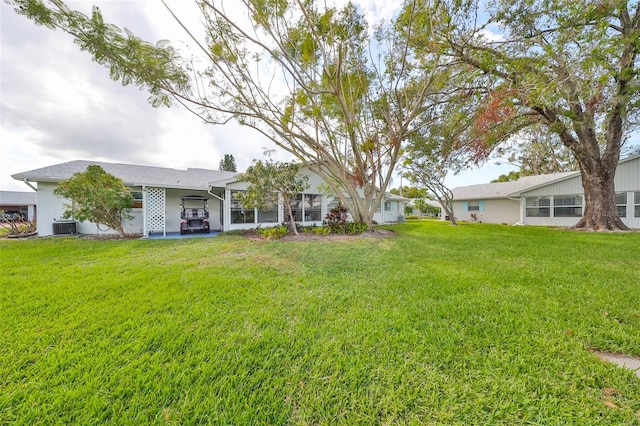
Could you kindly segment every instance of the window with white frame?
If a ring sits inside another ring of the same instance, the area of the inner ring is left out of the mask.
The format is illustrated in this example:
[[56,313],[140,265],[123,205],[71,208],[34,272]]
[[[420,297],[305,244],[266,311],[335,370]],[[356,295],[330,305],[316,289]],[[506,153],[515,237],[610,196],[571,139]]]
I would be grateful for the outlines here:
[[321,194],[297,194],[291,201],[291,208],[296,222],[303,222],[322,221],[321,212]]
[[232,192],[231,203],[231,223],[236,224],[255,223],[255,208],[245,208],[240,200],[239,195],[246,191],[238,191],[233,193]]
[[322,221],[321,212],[321,194],[303,194],[304,220],[307,221]]
[[634,195],[634,216],[635,218],[639,218],[640,216],[640,192],[635,192]]
[[560,196],[554,196],[554,217],[582,217],[582,196],[578,195],[562,195]]
[[258,223],[274,223],[278,222],[278,207],[277,203],[273,203],[268,205],[262,209],[258,210]]
[[302,206],[302,198],[303,194],[298,194],[290,200],[290,203],[291,211],[296,222],[301,222],[302,220],[303,209]]
[[626,218],[627,214],[627,194],[628,193],[625,192],[621,193],[616,193],[615,195],[617,212],[619,217],[622,218]]
[[526,197],[526,217],[550,217],[550,197]]
[[143,195],[142,191],[133,191],[133,190],[129,192],[131,192],[133,199],[133,204],[132,208],[142,208],[143,204]]
[[384,204],[384,210],[388,212],[391,211],[391,202],[389,201],[385,201]]
[[468,201],[467,207],[467,211],[480,211],[480,201]]

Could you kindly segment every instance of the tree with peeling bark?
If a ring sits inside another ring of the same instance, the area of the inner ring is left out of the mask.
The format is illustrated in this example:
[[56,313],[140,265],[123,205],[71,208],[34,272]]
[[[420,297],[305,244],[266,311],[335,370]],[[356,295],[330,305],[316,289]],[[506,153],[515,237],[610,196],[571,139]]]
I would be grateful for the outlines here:
[[569,2],[558,0],[545,1],[497,0],[484,9],[485,2],[474,0],[430,2],[423,0],[419,9],[425,14],[419,19],[428,35],[427,40],[418,40],[413,46],[424,50],[435,45],[438,52],[445,52],[450,64],[468,67],[474,89],[468,92],[469,101],[477,104],[475,138],[481,138],[489,150],[527,126],[543,124],[551,132],[557,135],[564,146],[571,151],[580,169],[585,198],[585,211],[575,228],[591,230],[626,230],[626,226],[618,216],[615,203],[614,178],[623,142],[637,121],[639,95],[638,58],[640,31],[640,3],[636,1],[614,0],[603,2],[580,0]]
[[[382,23],[373,31],[365,21],[360,10],[351,3],[342,8],[328,7],[317,1],[281,0],[238,0],[236,6],[242,5],[243,16],[232,16],[225,11],[222,0],[197,0],[207,35],[202,41],[184,24],[183,29],[199,49],[202,61],[185,60],[165,40],[153,45],[141,40],[130,32],[104,22],[101,11],[95,8],[91,17],[72,10],[59,0],[9,0],[18,12],[40,24],[62,29],[73,35],[81,48],[91,53],[95,60],[109,68],[113,79],[143,87],[151,92],[150,102],[156,106],[179,102],[210,123],[225,123],[232,119],[253,128],[301,161],[321,177],[349,210],[354,221],[372,225],[375,211],[393,176],[403,141],[416,129],[415,121],[435,103],[431,95],[438,92],[441,79],[438,53],[413,56],[403,32],[398,32],[393,22]],[[406,30],[412,34],[412,15],[418,1],[406,1]],[[180,22],[174,11],[168,11]]]

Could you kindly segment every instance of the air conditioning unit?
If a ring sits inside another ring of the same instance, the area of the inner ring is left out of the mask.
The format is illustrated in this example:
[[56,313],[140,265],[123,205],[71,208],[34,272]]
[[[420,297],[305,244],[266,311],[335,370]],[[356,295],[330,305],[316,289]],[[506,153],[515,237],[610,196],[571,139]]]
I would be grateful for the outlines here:
[[53,235],[73,235],[77,234],[77,221],[54,221],[53,224]]

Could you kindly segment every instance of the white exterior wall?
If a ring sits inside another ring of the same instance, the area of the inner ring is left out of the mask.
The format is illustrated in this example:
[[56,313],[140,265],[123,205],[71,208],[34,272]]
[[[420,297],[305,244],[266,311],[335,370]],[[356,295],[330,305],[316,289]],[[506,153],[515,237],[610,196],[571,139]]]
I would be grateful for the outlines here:
[[389,210],[385,210],[385,200],[380,201],[381,206],[379,210],[374,213],[373,220],[377,223],[388,223],[401,222],[405,220],[404,207],[404,202],[394,201],[386,201],[389,205]]
[[[513,224],[521,221],[520,204],[520,200],[502,199],[485,199],[483,200],[468,200],[454,201],[452,204],[455,218],[459,221],[473,221],[471,214],[475,214],[478,221],[485,223],[502,223]],[[469,201],[483,201],[483,209],[476,211],[464,211],[464,204]]]
[[[524,216],[524,221],[525,225],[559,226],[563,227],[575,225],[579,221],[580,217],[574,217],[568,218],[564,217],[560,218],[553,217],[553,196],[568,195],[580,195],[583,199],[583,212],[584,210],[584,191],[582,185],[580,175],[570,179],[522,193],[521,210]],[[624,160],[618,165],[614,182],[616,193],[627,192],[627,206],[626,210],[627,216],[622,218],[623,222],[631,228],[640,228],[640,218],[634,218],[634,192],[640,192],[640,155],[629,160]],[[550,217],[526,217],[526,197],[542,197],[547,195],[551,200]]]
[[[569,227],[575,225],[580,219],[580,217],[554,217],[554,212],[553,208],[554,202],[554,195],[550,195],[550,217],[524,217],[524,225],[541,226],[552,226]],[[622,220],[629,228],[640,229],[640,217],[634,217],[635,210],[634,201],[634,191],[628,191],[630,192],[625,192],[627,196],[626,213],[626,217],[621,217]],[[521,206],[523,215],[526,215],[526,198],[523,197]],[[559,195],[580,195],[583,199],[582,207],[584,212],[585,205],[583,193],[574,193],[572,194],[556,194]],[[623,192],[625,191],[616,191],[616,193]]]
[[[231,197],[234,192],[245,190],[250,186],[247,182],[232,182],[226,186],[224,198],[224,218],[223,230],[227,231],[241,229],[252,229],[258,227],[268,227],[277,226],[285,222],[286,214],[284,206],[281,201],[278,206],[278,222],[258,223],[259,218],[256,211],[254,223],[231,223]],[[309,194],[317,194],[321,195],[321,218],[324,218],[328,212],[328,204],[330,201],[329,197],[323,195],[320,189],[324,182],[319,176],[306,169],[302,169],[301,173],[308,175],[308,188],[302,193]],[[297,222],[303,226],[321,225],[323,220],[308,222]]]
[[63,214],[65,210],[64,204],[69,202],[68,200],[62,199],[54,195],[53,192],[58,185],[54,183],[48,183],[38,182],[37,201],[38,218],[37,227],[39,236],[49,236],[53,235],[53,221],[63,220]]
[[[38,189],[37,206],[38,216],[37,227],[39,236],[49,236],[53,235],[53,222],[64,220],[73,220],[73,218],[65,219],[63,217],[67,205],[71,204],[70,200],[56,196],[53,191],[57,187],[57,183],[52,183],[38,182]],[[141,208],[131,210],[132,220],[125,221],[124,226],[125,232],[132,233],[142,233],[143,221],[142,217],[143,213]],[[84,234],[113,234],[117,233],[103,225],[99,226],[92,222],[78,222],[77,232]]]

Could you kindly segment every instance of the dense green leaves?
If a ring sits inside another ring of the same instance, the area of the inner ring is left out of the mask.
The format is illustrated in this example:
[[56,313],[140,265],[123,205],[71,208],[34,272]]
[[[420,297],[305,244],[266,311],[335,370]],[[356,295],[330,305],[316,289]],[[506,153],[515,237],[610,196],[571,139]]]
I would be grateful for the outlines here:
[[111,78],[120,81],[125,85],[133,84],[142,87],[150,92],[149,102],[154,106],[171,105],[171,93],[183,93],[188,91],[190,80],[186,69],[182,67],[180,58],[176,50],[165,40],[161,40],[154,44],[141,39],[128,30],[124,30],[112,24],[105,22],[99,8],[94,7],[90,16],[71,9],[60,0],[43,1],[39,0],[8,0],[14,7],[17,12],[31,19],[38,24],[44,25],[53,29],[58,28],[74,36],[75,41],[82,50],[89,52],[95,61],[107,67]]
[[640,3],[636,1],[617,0],[601,3],[585,0],[514,1],[502,0],[488,3],[476,0],[422,2],[416,20],[424,30],[413,35],[412,46],[417,53],[437,50],[447,58],[452,67],[462,70],[461,78],[453,81],[458,90],[454,99],[454,110],[469,108],[471,121],[463,141],[475,151],[488,153],[500,143],[516,137],[523,128],[544,125],[571,153],[583,174],[583,182],[594,182],[585,186],[585,213],[577,227],[587,229],[626,229],[616,212],[613,179],[623,141],[637,124],[640,87],[638,76],[640,20]]
[[219,170],[226,171],[236,172],[237,171],[237,167],[235,159],[233,155],[229,154],[225,154],[223,158],[223,159],[220,160],[219,166]]
[[89,221],[99,224],[103,224],[116,231],[123,237],[125,233],[122,224],[123,219],[132,219],[128,213],[133,206],[134,201],[131,193],[125,186],[122,180],[106,172],[99,165],[90,165],[85,172],[76,173],[69,179],[60,183],[56,188],[54,194],[71,200],[72,204],[68,205],[64,214],[64,218],[73,218],[80,221]]
[[284,207],[287,219],[292,231],[298,234],[291,208],[291,202],[294,197],[308,188],[308,176],[300,174],[301,164],[276,161],[269,159],[264,161],[256,161],[243,173],[237,178],[241,181],[248,182],[249,186],[246,192],[238,194],[244,206],[261,209],[280,205],[281,202]]

